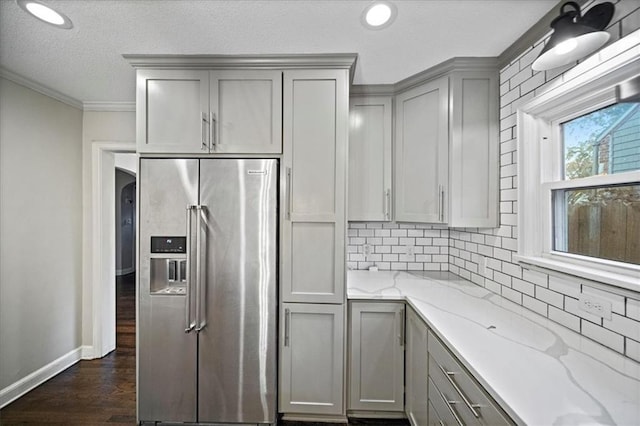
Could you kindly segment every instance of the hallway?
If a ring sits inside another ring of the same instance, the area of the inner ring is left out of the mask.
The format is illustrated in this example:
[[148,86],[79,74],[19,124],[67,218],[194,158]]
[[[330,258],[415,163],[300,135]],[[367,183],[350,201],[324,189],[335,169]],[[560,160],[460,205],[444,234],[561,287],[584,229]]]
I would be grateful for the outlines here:
[[102,359],[82,360],[48,381],[7,406],[0,411],[0,426],[31,424],[66,424],[91,425],[106,424],[115,426],[135,424],[135,285],[135,274],[116,277],[116,349]]

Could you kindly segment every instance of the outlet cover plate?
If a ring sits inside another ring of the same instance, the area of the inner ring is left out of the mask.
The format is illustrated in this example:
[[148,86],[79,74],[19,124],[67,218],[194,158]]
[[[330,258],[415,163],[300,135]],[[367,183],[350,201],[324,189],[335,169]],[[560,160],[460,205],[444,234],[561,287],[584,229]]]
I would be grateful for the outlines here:
[[611,302],[607,301],[591,295],[584,294],[580,294],[579,302],[579,306],[581,310],[605,319],[611,320],[612,316],[612,306]]

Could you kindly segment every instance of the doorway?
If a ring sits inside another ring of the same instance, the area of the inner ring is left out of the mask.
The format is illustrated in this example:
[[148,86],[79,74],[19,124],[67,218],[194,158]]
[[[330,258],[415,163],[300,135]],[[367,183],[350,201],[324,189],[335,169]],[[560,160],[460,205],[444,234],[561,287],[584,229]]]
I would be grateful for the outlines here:
[[115,333],[115,349],[118,354],[135,355],[136,339],[136,314],[135,309],[136,287],[136,252],[135,248],[136,224],[136,156],[132,154],[119,154],[115,155],[115,189],[114,193],[115,215]]

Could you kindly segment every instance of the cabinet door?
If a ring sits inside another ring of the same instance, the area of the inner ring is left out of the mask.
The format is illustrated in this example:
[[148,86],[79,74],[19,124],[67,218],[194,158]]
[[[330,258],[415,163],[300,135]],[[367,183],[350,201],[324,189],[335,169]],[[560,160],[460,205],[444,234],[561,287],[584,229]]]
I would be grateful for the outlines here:
[[345,224],[346,164],[348,132],[348,82],[346,70],[294,70],[284,72],[284,153],[281,179],[282,233],[282,296],[284,301],[293,302],[328,303],[344,303],[345,259]]
[[343,415],[344,327],[344,305],[291,304],[286,303],[282,305],[280,342],[281,347],[280,358],[280,412],[289,413],[327,415]]
[[498,227],[499,203],[498,199],[499,167],[498,100],[498,72],[484,71],[454,73],[451,77],[451,106],[452,128],[450,151],[450,216],[449,225],[457,227]]
[[235,70],[228,71],[211,71],[211,90],[212,152],[227,153],[280,153],[282,145],[282,71],[256,70],[249,71]]
[[367,97],[365,98],[351,98],[350,105],[349,161],[348,219],[352,221],[391,221],[391,193],[392,105],[391,97]]
[[206,153],[209,149],[209,71],[179,70],[138,70],[137,75],[136,111],[137,129],[137,151],[141,153]]
[[405,408],[407,416],[413,426],[428,425],[428,353],[427,349],[428,335],[428,329],[426,325],[413,310],[409,308],[407,312],[406,361],[406,404]]
[[349,409],[356,410],[403,411],[404,403],[404,303],[374,303],[352,302],[350,306],[350,370]]
[[448,173],[448,77],[443,77],[400,94],[396,98],[396,134],[395,157],[396,161],[395,176],[395,220],[400,221],[438,223],[447,223],[447,213],[445,209]]

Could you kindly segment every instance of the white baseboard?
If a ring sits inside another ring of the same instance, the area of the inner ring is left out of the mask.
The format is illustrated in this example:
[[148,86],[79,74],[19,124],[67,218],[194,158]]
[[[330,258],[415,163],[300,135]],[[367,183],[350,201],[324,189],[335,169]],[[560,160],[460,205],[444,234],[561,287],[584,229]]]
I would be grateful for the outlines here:
[[82,348],[78,347],[57,359],[25,377],[10,385],[0,390],[0,408],[2,408],[38,386],[66,369],[77,362],[81,359]]
[[93,346],[83,345],[85,346],[81,346],[81,359],[85,360],[89,360],[97,358],[95,354],[94,348]]

